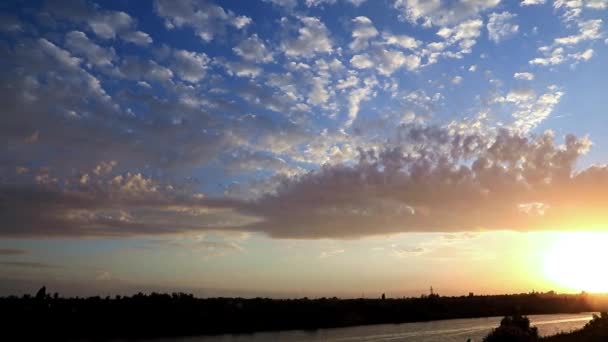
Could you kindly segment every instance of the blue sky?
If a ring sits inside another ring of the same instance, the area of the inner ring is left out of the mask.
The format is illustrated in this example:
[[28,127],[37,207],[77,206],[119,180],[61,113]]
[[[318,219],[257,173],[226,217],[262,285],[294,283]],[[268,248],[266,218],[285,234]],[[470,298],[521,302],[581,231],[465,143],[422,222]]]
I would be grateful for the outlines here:
[[[397,295],[426,290],[428,283],[445,284],[446,293],[468,292],[467,278],[489,271],[494,261],[517,254],[511,266],[526,274],[525,259],[570,231],[603,230],[607,221],[602,193],[608,184],[606,127],[608,52],[607,0],[454,0],[400,0],[122,1],[8,1],[0,5],[0,95],[5,106],[0,137],[0,275],[6,280],[3,292],[25,291],[45,281],[69,293],[124,292],[137,288],[184,288],[204,294],[351,295],[388,289]],[[490,292],[561,286],[538,276],[525,276],[509,282],[492,273],[473,290]],[[450,283],[455,265],[468,265],[460,280]]]

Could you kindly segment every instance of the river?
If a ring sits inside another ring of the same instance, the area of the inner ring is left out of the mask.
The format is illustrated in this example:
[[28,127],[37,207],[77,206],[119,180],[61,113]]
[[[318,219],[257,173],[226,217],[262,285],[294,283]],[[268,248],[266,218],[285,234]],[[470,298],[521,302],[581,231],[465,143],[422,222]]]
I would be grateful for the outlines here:
[[[314,331],[288,331],[266,332],[247,334],[208,336],[164,339],[154,339],[155,342],[179,341],[184,342],[264,342],[268,341],[287,342],[321,341],[334,342],[379,341],[439,342],[465,342],[469,337],[473,341],[480,341],[493,328],[497,327],[502,317],[486,317],[488,318],[459,319],[412,323],[359,326],[343,328],[321,329]],[[544,336],[573,330],[583,327],[592,317],[592,313],[584,313],[580,314],[529,315],[532,325],[538,327],[540,335]]]

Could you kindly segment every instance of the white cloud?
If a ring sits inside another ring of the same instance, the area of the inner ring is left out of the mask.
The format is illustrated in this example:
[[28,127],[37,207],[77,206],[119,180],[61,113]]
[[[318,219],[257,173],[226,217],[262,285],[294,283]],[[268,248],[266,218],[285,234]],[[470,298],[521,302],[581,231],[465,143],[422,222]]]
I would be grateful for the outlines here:
[[336,249],[334,250],[324,251],[320,254],[319,258],[326,258],[336,256],[344,253],[346,251],[343,249]]
[[376,79],[371,77],[368,77],[363,81],[364,85],[360,87],[354,89],[349,93],[348,102],[348,117],[344,125],[346,127],[350,127],[357,117],[360,109],[360,103],[371,98],[373,90],[377,85],[378,83]]
[[206,42],[212,41],[216,35],[224,33],[228,27],[233,27],[239,30],[252,23],[251,18],[244,16],[237,16],[231,10],[226,11],[220,6],[202,1],[188,0],[156,0],[154,5],[156,13],[165,19],[165,26],[169,29],[178,28],[186,26],[192,27],[196,35]]
[[592,49],[588,49],[582,52],[576,53],[569,55],[569,56],[575,60],[580,61],[580,60],[585,61],[587,61],[592,58],[594,54],[594,50]]
[[526,72],[523,72],[519,73],[514,73],[514,78],[520,80],[525,80],[529,81],[534,80],[535,77],[533,73]]
[[[308,58],[320,53],[328,53],[332,52],[332,42],[329,36],[329,32],[326,27],[320,19],[313,17],[306,17],[300,16],[298,18],[301,24],[297,31],[298,31],[298,36],[294,39],[288,39],[282,42],[281,46],[285,54],[290,57],[301,57]],[[283,22],[288,19],[282,18]]]
[[374,63],[369,56],[370,55],[364,54],[360,54],[362,55],[355,55],[351,58],[350,62],[352,66],[358,69],[363,69],[372,68],[374,65]]
[[100,37],[106,39],[115,38],[118,32],[124,31],[130,28],[134,23],[132,18],[125,12],[108,11],[99,13],[90,19],[88,23],[93,32]]
[[593,20],[582,21],[577,23],[579,30],[579,34],[564,37],[556,38],[554,42],[558,45],[573,45],[577,44],[582,41],[587,40],[591,40],[598,39],[602,37],[600,30],[602,25],[602,19],[591,19]]
[[359,80],[356,76],[352,75],[350,75],[345,79],[339,80],[336,86],[336,89],[341,90],[346,89],[357,86],[359,82]]
[[387,32],[383,32],[382,35],[385,44],[399,46],[403,48],[413,50],[418,48],[421,42],[410,36],[404,35],[394,35]]
[[273,56],[265,44],[257,35],[258,34],[254,34],[248,38],[244,40],[235,47],[233,49],[234,52],[245,60],[250,62],[267,63],[273,61]]
[[501,0],[463,0],[457,1],[435,0],[394,0],[394,7],[401,11],[403,18],[413,23],[420,23],[424,26],[438,25],[442,26],[455,24],[475,16],[482,12],[498,5]]
[[39,43],[42,49],[47,53],[56,59],[62,66],[70,68],[79,68],[81,60],[78,58],[72,56],[69,52],[58,47],[54,44],[44,38],[40,38]]
[[479,19],[473,19],[461,23],[456,26],[451,28],[445,27],[440,29],[436,34],[441,37],[450,42],[450,44],[459,41],[477,38],[481,33],[481,29],[483,25],[483,21]]
[[151,44],[153,40],[150,35],[144,32],[140,31],[131,31],[121,34],[121,38],[126,41],[135,44],[135,45],[144,46]]
[[509,37],[517,33],[519,29],[518,25],[511,22],[517,16],[508,12],[503,12],[501,13],[493,13],[489,15],[489,20],[487,26],[488,33],[489,35],[489,39],[497,43],[504,39]]
[[[309,7],[314,7],[319,6],[325,4],[334,4],[338,1],[336,0],[306,0],[306,5]],[[353,5],[356,7],[360,6],[362,4],[368,0],[342,0]]]
[[352,50],[357,51],[365,48],[369,46],[369,39],[376,37],[379,33],[374,26],[372,22],[369,18],[363,16],[359,16],[352,19],[354,26],[352,33],[353,40],[349,45]]
[[169,69],[160,65],[156,62],[151,60],[145,60],[135,57],[128,57],[123,59],[118,71],[124,76],[130,79],[137,80],[147,80],[159,82],[169,82],[173,77],[173,72]]
[[402,67],[410,71],[419,68],[421,60],[419,56],[411,54],[407,55],[400,51],[394,50],[387,50],[380,47],[376,47],[368,53],[353,56],[350,61],[351,65],[358,69],[364,69],[375,68],[381,75],[389,76]]
[[204,78],[210,59],[205,53],[199,53],[183,50],[175,50],[173,54],[173,69],[182,80],[194,83],[198,82]]
[[552,65],[557,65],[562,63],[566,60],[564,56],[564,49],[560,47],[558,48],[552,49],[549,47],[542,47],[539,49],[546,57],[541,57],[535,58],[529,61],[530,64],[535,65],[541,65],[545,66]]
[[326,88],[328,82],[326,78],[320,77],[313,77],[311,81],[312,85],[311,90],[308,97],[308,103],[315,105],[319,105],[323,104],[327,102],[330,96]]
[[459,76],[454,76],[456,77],[452,78],[451,83],[456,85],[460,84],[463,80],[463,77]]
[[235,75],[239,77],[254,78],[258,76],[262,73],[262,69],[259,67],[250,63],[230,62],[226,62],[220,59],[216,60],[216,61],[225,68],[229,75],[233,76]]
[[547,92],[538,97],[534,90],[526,87],[516,88],[510,91],[503,97],[499,97],[495,99],[496,102],[511,103],[515,106],[512,115],[515,120],[512,125],[514,129],[525,132],[528,132],[536,127],[550,115],[565,93],[554,86],[549,86]]
[[523,0],[520,2],[520,6],[527,6],[540,5],[544,4],[546,0]]
[[265,2],[269,2],[275,5],[286,8],[287,9],[292,10],[297,6],[298,0],[262,0]]
[[70,31],[66,36],[66,47],[72,52],[77,55],[86,57],[87,61],[92,65],[99,66],[111,66],[116,57],[114,49],[102,47],[89,40],[85,33],[78,31]]

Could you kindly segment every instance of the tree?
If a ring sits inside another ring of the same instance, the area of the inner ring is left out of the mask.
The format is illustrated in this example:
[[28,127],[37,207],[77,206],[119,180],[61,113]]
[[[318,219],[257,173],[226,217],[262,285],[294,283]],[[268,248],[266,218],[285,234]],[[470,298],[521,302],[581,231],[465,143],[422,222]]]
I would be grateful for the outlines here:
[[533,342],[539,340],[538,331],[536,327],[530,327],[530,322],[527,316],[514,315],[512,316],[507,316],[502,319],[499,327],[494,330],[484,338],[483,342]]

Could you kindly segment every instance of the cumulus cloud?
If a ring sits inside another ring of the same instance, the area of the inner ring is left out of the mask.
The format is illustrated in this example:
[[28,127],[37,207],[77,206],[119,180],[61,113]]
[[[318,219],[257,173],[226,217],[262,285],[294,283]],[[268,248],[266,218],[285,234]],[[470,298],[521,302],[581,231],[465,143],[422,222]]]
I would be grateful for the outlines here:
[[200,53],[183,50],[176,50],[173,54],[174,60],[173,65],[173,69],[179,76],[183,80],[194,83],[198,82],[204,78],[210,59],[205,53]]
[[146,45],[152,42],[151,38],[147,33],[135,30],[136,22],[129,14],[121,11],[102,10],[98,9],[96,5],[86,1],[72,1],[58,0],[47,4],[49,12],[59,18],[81,23],[85,23],[92,32],[98,37],[104,39],[114,39],[119,37],[126,41],[139,45]]
[[372,22],[369,18],[363,16],[359,16],[352,19],[354,26],[352,33],[353,40],[349,45],[352,50],[357,51],[369,47],[369,39],[373,38],[379,35],[379,33],[374,26]]
[[555,86],[550,86],[547,92],[537,97],[536,92],[530,88],[524,87],[520,88],[516,88],[510,91],[503,97],[498,97],[495,101],[505,103],[510,103],[515,105],[512,115],[516,121],[512,124],[515,129],[527,132],[534,128],[548,117],[553,111],[555,107],[563,96],[564,92],[560,90]]
[[268,2],[274,4],[274,5],[286,8],[290,10],[294,9],[297,5],[298,4],[298,0],[263,0],[264,2]]
[[158,82],[168,82],[173,78],[174,74],[171,70],[163,66],[152,60],[145,60],[138,57],[133,57],[129,56],[124,58],[119,68],[120,73],[128,78],[136,80],[148,80]]
[[[404,130],[404,139],[413,139],[422,150],[410,151],[403,147],[385,150],[378,153],[362,151],[359,162],[354,166],[340,165],[323,168],[316,172],[300,176],[280,187],[276,192],[251,203],[243,209],[260,216],[264,219],[249,226],[277,237],[313,238],[330,237],[339,238],[412,231],[462,231],[482,229],[567,229],[587,214],[605,223],[606,216],[601,214],[601,206],[605,201],[598,190],[587,187],[593,180],[605,184],[607,172],[604,167],[595,167],[575,173],[574,164],[579,156],[588,150],[589,140],[568,136],[563,145],[555,145],[553,135],[549,132],[536,137],[527,137],[501,130],[495,137],[453,134],[443,129],[423,128]],[[521,211],[521,204],[542,203],[548,208],[543,214]],[[463,160],[472,160],[464,165]]]
[[248,38],[244,40],[235,47],[233,49],[234,52],[245,60],[251,62],[264,63],[273,62],[273,56],[266,45],[257,35],[258,34],[254,34]]
[[59,266],[52,264],[40,262],[24,261],[0,261],[0,266],[11,267],[22,268],[45,269],[51,269],[60,268]]
[[128,32],[121,35],[121,38],[126,41],[140,46],[145,46],[151,44],[153,41],[152,37],[148,34],[144,32],[140,31],[130,31],[132,32]]
[[488,33],[489,35],[489,39],[497,43],[504,39],[509,37],[517,33],[519,29],[518,25],[511,22],[517,16],[508,12],[503,12],[501,13],[494,13],[490,14],[487,26]]
[[529,6],[540,5],[544,4],[546,0],[523,0],[520,2],[520,6]]
[[527,72],[520,72],[522,73],[516,72],[513,77],[516,79],[521,80],[525,80],[530,81],[534,80],[535,77],[533,73]]
[[419,68],[422,59],[418,56],[413,54],[406,54],[400,51],[396,50],[385,49],[381,47],[375,47],[368,53],[356,55],[352,57],[350,62],[356,69],[364,69],[375,68],[381,75],[389,76],[402,67],[403,67],[409,71]]
[[185,27],[191,27],[199,38],[206,42],[210,42],[219,34],[224,34],[228,27],[232,27],[236,29],[241,29],[247,26],[251,23],[251,18],[244,16],[239,16],[229,10],[225,10],[221,6],[217,5],[210,1],[178,0],[156,0],[154,4],[155,10],[158,15],[165,19],[165,27],[171,29]]
[[[332,52],[332,41],[329,36],[329,32],[326,26],[319,18],[300,16],[298,19],[300,23],[299,27],[297,29],[297,37],[284,40],[281,45],[283,52],[289,57],[302,57],[306,58],[311,57],[319,53],[328,53]],[[288,19],[283,18],[283,22]]]
[[[63,184],[47,182],[12,184],[0,184],[0,193],[3,198],[11,198],[10,212],[3,212],[2,218],[6,224],[0,233],[3,236],[114,236],[147,235],[193,231],[213,226],[217,229],[225,225],[232,225],[240,219],[231,215],[223,200],[206,199],[202,194],[177,189],[168,184],[162,184],[140,174],[128,173],[95,178],[91,173],[91,180],[84,184],[78,179],[68,180]],[[34,209],[28,205],[36,205],[37,216],[28,214]]]
[[[306,0],[306,5],[309,7],[313,7],[320,6],[324,4],[334,4],[339,0]],[[362,4],[368,0],[341,0],[343,1],[351,4],[356,7],[360,6]]]
[[382,35],[385,44],[399,46],[406,49],[414,50],[420,46],[421,42],[410,36],[406,35],[395,35],[388,32],[383,32]]
[[116,58],[116,54],[113,48],[105,48],[96,44],[93,41],[89,40],[85,33],[78,31],[72,31],[66,34],[66,47],[72,52],[77,55],[84,56],[91,65],[100,66],[111,66]]
[[0,248],[0,256],[7,256],[20,255],[27,254],[27,251],[22,249],[1,248]]
[[429,1],[425,0],[394,0],[394,7],[402,13],[403,18],[413,23],[419,23],[425,26],[439,25],[440,26],[452,25],[475,16],[484,11],[493,8],[499,4],[501,0],[460,0],[456,1],[434,0]]
[[577,44],[582,41],[598,39],[602,37],[600,30],[603,22],[601,19],[591,19],[593,20],[582,21],[577,23],[579,30],[579,34],[564,37],[556,38],[554,42],[557,45],[573,45]]

